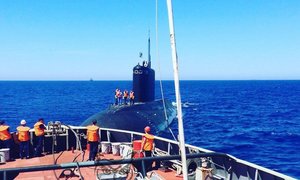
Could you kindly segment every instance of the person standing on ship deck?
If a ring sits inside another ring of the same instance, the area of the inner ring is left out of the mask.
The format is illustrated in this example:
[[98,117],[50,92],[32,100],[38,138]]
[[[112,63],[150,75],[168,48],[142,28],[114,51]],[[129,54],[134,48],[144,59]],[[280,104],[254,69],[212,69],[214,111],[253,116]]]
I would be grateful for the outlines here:
[[[142,138],[142,142],[141,149],[142,147],[141,151],[144,151],[145,155],[145,157],[151,157],[152,155],[152,151],[154,147],[154,136],[151,134],[150,133],[151,130],[149,126],[147,126],[144,128],[145,134]],[[148,161],[148,163],[147,161],[145,165],[146,167],[146,171],[151,169],[152,167],[152,161]]]
[[44,132],[46,128],[44,123],[44,119],[43,118],[39,118],[41,119],[38,119],[37,123],[35,123],[34,128],[34,130],[36,138],[36,145],[35,150],[34,157],[40,157],[42,152],[43,145],[44,139],[44,134],[45,134]]
[[[29,142],[30,138],[29,133],[30,128],[26,126],[26,122],[25,120],[21,120],[20,124],[21,125],[17,127],[17,131],[18,139],[20,142],[20,158],[23,159],[25,157],[27,158],[25,159],[29,159]],[[25,156],[24,155],[25,153]]]
[[92,123],[92,125],[87,126],[87,139],[88,143],[90,146],[89,161],[94,161],[96,156],[98,152],[98,147],[100,138],[99,137],[99,127],[95,124],[97,124],[97,122],[95,119]]
[[4,124],[6,123],[2,120],[0,122],[0,149],[3,148],[9,148],[10,159],[11,161],[15,159],[12,158],[14,154],[13,151],[13,140],[9,130],[9,126]]

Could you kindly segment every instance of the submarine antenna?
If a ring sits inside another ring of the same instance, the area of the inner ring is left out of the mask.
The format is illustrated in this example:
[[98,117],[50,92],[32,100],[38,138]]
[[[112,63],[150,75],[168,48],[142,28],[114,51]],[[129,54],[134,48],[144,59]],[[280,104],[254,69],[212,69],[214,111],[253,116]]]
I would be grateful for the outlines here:
[[151,60],[150,47],[150,31],[149,29],[148,40],[148,67],[151,68]]

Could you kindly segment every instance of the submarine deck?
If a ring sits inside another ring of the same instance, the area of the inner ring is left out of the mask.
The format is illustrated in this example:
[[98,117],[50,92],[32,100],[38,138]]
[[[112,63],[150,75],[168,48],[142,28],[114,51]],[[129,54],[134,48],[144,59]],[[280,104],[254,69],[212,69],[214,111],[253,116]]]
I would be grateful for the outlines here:
[[[76,151],[64,151],[59,153],[51,154],[46,155],[42,157],[38,157],[27,159],[17,159],[14,161],[7,162],[4,164],[0,164],[0,169],[9,168],[14,168],[35,166],[48,165],[53,165],[55,160],[57,160],[57,164],[71,162],[73,161],[74,157],[80,155],[80,151],[74,150]],[[26,172],[20,173],[12,177],[11,179],[34,180],[44,180],[67,179],[80,179],[80,177],[75,174],[79,172],[75,172],[73,175],[70,171],[66,171],[63,175],[63,169],[59,170],[53,170],[30,172]],[[101,167],[84,167],[80,168],[80,172],[83,178],[88,179],[97,179],[97,174],[104,174],[105,168]],[[165,172],[158,170],[154,170],[156,173],[156,175],[159,175],[161,179],[171,179],[178,180],[184,178],[176,176],[176,172],[174,170]],[[111,154],[101,154],[101,158],[104,159],[115,160],[120,159],[122,157]],[[132,173],[134,169],[132,165],[129,167],[132,171],[128,174],[126,179],[133,179],[136,177],[136,173]],[[87,161],[89,153],[88,150],[84,156],[83,161]],[[119,165],[113,165],[109,167],[114,169],[119,167]],[[147,175],[149,176],[154,172],[148,172]]]

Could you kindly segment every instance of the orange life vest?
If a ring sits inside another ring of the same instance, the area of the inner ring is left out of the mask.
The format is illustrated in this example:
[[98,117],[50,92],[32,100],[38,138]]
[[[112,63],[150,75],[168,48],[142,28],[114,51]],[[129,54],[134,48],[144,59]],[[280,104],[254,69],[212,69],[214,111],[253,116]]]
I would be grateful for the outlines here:
[[30,139],[29,134],[29,132],[30,128],[26,126],[19,126],[18,128],[17,126],[18,134],[18,140],[22,142],[24,141],[28,141]]
[[132,92],[130,92],[130,99],[134,99],[134,93]]
[[128,92],[126,91],[124,91],[124,97],[127,98],[128,96]]
[[122,92],[119,91],[117,95],[118,98],[121,98],[122,96]]
[[0,128],[0,140],[4,141],[10,139],[11,137],[11,135],[8,130],[9,128],[9,126],[1,125]]
[[99,135],[98,130],[99,132],[99,127],[95,125],[91,125],[87,126],[87,141],[94,142],[99,141]]
[[35,134],[36,136],[40,136],[44,135],[44,129],[39,127],[42,125],[44,125],[44,124],[40,122],[36,122],[38,123],[35,123],[34,128]]
[[153,148],[154,136],[150,134],[146,133],[143,137],[143,144],[142,142],[143,146],[143,150],[147,151],[151,151]]

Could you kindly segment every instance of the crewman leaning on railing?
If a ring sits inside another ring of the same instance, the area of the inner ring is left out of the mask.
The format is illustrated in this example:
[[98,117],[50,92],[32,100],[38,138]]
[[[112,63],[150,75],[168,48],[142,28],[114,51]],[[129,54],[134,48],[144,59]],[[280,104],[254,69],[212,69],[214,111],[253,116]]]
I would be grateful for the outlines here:
[[25,156],[27,160],[28,158],[29,160],[29,147],[30,139],[29,132],[30,128],[26,126],[26,122],[25,120],[21,120],[20,124],[21,125],[17,127],[17,133],[18,139],[20,142],[20,157],[22,160]]
[[9,130],[9,126],[7,125],[5,125],[5,121],[1,120],[0,121],[0,149],[3,148],[8,148],[10,149],[9,153],[10,151],[10,160],[12,161],[15,160],[11,157],[13,157],[13,140]]
[[36,140],[35,144],[36,144],[34,155],[34,157],[38,157],[42,156],[42,151],[43,147],[44,137],[46,127],[44,123],[44,119],[43,118],[39,118],[37,122],[35,123],[34,128],[34,132],[36,137],[35,141]]
[[90,147],[89,159],[87,160],[92,161],[94,161],[96,156],[98,152],[98,147],[100,138],[99,137],[99,127],[95,124],[97,124],[97,122],[95,119],[92,123],[92,125],[87,126],[87,140]]

